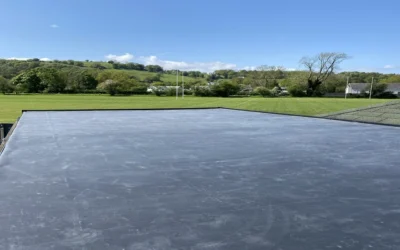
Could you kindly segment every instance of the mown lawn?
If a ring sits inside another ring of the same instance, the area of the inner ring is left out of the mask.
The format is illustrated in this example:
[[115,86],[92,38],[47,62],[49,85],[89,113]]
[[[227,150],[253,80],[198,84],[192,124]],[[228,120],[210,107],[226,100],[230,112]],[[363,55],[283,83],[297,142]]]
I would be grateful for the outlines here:
[[257,97],[245,98],[223,98],[209,97],[211,98],[186,96],[183,100],[174,97],[140,96],[114,97],[103,95],[60,95],[0,95],[0,122],[14,122],[21,114],[21,110],[65,109],[109,109],[126,108],[173,108],[196,107],[222,107],[254,110],[281,113],[289,114],[310,115],[317,115],[386,102],[390,100],[375,99],[371,100],[365,99],[311,98],[261,98]]

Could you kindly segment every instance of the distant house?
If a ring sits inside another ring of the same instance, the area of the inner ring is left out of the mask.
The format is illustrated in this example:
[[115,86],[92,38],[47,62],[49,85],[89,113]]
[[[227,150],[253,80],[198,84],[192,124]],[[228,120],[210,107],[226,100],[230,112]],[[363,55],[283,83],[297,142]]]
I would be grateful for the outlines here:
[[[346,94],[360,94],[364,92],[367,93],[369,93],[369,89],[371,85],[371,83],[349,83],[347,87],[346,88]],[[400,83],[388,83],[387,86],[386,92],[390,92],[396,95],[400,96]]]
[[349,83],[346,88],[346,94],[361,94],[369,85],[370,87],[370,83]]
[[[177,86],[151,86],[147,88],[147,92],[150,93],[152,93],[157,90],[161,91],[165,91],[169,89],[176,89],[177,87]],[[180,88],[180,86],[178,86],[178,88]]]
[[281,93],[285,94],[289,94],[289,93],[286,87],[280,87]]
[[390,83],[387,88],[386,91],[390,92],[396,95],[400,96],[400,83]]

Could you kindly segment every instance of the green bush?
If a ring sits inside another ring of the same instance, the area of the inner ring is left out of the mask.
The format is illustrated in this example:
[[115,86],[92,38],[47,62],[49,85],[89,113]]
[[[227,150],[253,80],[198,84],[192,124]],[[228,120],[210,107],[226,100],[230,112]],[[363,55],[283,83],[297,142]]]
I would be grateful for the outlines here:
[[193,93],[195,96],[206,97],[214,96],[213,92],[211,90],[208,86],[194,86],[193,91]]
[[279,96],[283,96],[282,97],[286,96],[290,96],[291,95],[287,92],[281,92],[277,95]]
[[112,96],[113,96],[117,94],[121,93],[122,85],[120,82],[111,80],[107,80],[104,82],[100,83],[97,87],[98,90],[103,91],[106,93],[107,93]]
[[376,98],[391,99],[395,99],[399,97],[391,92],[386,91],[375,95],[373,96]]
[[[168,88],[163,91],[166,96],[176,96],[176,88]],[[185,89],[184,94],[187,95],[191,95],[194,93],[190,90]],[[180,86],[178,89],[178,96],[182,96],[182,89]]]
[[142,80],[145,82],[150,83],[157,82],[161,82],[161,75],[159,74],[155,74],[157,75],[147,76]]
[[225,80],[221,80],[223,81],[219,81],[217,84],[213,85],[211,89],[215,96],[224,97],[230,97],[228,96],[233,95],[237,94],[240,88],[238,84],[234,83],[231,81]]
[[[176,88],[168,88],[165,90],[165,94],[168,96],[176,96]],[[179,87],[178,90],[178,96],[181,92],[181,90]]]
[[123,80],[119,81],[109,79],[104,82],[100,83],[97,87],[98,90],[103,91],[111,95],[121,95],[140,94],[147,94],[147,85],[143,84],[144,83],[139,83],[133,80]]
[[271,97],[272,95],[271,91],[268,88],[264,87],[258,87],[255,89],[255,93],[264,97]]
[[278,96],[280,96],[278,95],[282,92],[281,91],[280,87],[274,87],[271,91],[271,96],[275,96],[273,97]]
[[307,96],[306,92],[306,88],[304,86],[298,85],[293,85],[288,89],[288,93],[289,92],[291,96],[296,97],[303,97]]
[[156,96],[162,96],[166,95],[165,89],[161,88],[155,88],[154,87],[153,92]]

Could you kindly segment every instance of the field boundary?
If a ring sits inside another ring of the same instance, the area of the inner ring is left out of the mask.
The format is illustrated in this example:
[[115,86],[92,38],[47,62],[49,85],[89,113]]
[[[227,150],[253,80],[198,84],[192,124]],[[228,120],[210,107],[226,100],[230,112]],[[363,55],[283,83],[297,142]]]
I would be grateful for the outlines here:
[[294,114],[280,113],[263,111],[251,110],[244,109],[230,108],[220,107],[220,109],[234,110],[239,111],[244,111],[251,112],[262,113],[278,115],[290,116],[308,118],[320,119],[336,121],[349,122],[366,124],[375,125],[385,126],[396,127],[400,127],[400,125],[394,124],[389,124],[373,122],[364,121],[360,121],[346,120],[338,119],[327,117],[318,116],[314,116],[300,115]]
[[22,110],[22,113],[29,112],[48,112],[55,111],[59,112],[78,111],[144,111],[163,110],[189,110],[208,109],[218,109],[222,107],[188,107],[186,108],[129,108],[123,109],[125,108],[117,109],[52,109],[44,110],[46,109],[36,110]]
[[[397,104],[400,102],[392,102],[390,103],[382,104],[370,106],[363,108],[353,109],[340,112],[333,113],[325,115],[316,116],[281,113],[264,111],[244,109],[223,107],[202,107],[180,108],[153,108],[119,109],[55,109],[43,110],[45,109],[37,110],[22,110],[22,114],[29,112],[63,112],[78,111],[76,112],[85,111],[157,111],[180,110],[199,110],[220,109],[250,112],[266,114],[270,114],[282,116],[301,117],[306,118],[321,119],[335,121],[347,122],[374,125],[394,127],[400,128],[400,125],[394,124],[379,123],[377,122],[364,121],[346,120],[329,117],[333,115],[345,114],[363,110],[367,110],[372,108],[376,108],[388,106]],[[0,145],[0,154],[4,151],[7,142],[11,136],[17,125],[19,121],[20,117],[19,117],[12,127],[7,135],[3,141]]]
[[[22,113],[29,112],[49,112],[54,111],[58,112],[79,111],[155,111],[160,110],[158,111],[167,110],[165,111],[172,110],[197,110],[218,109],[222,109],[238,111],[243,111],[260,113],[277,115],[286,116],[298,117],[318,119],[322,119],[336,121],[350,122],[357,123],[375,125],[395,127],[400,127],[400,125],[395,124],[377,123],[379,122],[362,121],[348,120],[333,118],[328,116],[336,113],[324,115],[315,116],[294,114],[273,112],[257,110],[253,110],[245,109],[224,107],[220,106],[221,107],[199,107],[177,108],[140,108],[118,109],[60,109],[38,110],[22,110]],[[390,102],[390,103],[374,105],[363,108],[347,110],[340,112],[335,112],[342,114],[354,112],[354,110],[362,110],[391,105],[397,104],[400,102]]]
[[315,117],[321,117],[323,118],[336,115],[346,114],[354,112],[367,110],[375,108],[391,106],[392,105],[396,105],[400,103],[399,101],[391,101],[393,102],[389,102],[380,104],[371,105],[363,107],[356,108],[339,111],[326,114],[318,115]]

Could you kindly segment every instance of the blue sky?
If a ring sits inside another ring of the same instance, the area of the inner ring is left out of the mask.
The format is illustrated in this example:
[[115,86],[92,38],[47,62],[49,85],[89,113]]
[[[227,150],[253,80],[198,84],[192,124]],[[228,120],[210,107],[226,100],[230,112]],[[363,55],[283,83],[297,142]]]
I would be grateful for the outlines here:
[[299,68],[299,59],[303,56],[311,56],[320,52],[345,52],[353,58],[340,66],[344,70],[376,71],[400,73],[400,16],[397,12],[400,8],[400,1],[396,0],[365,1],[355,0],[316,1],[312,0],[281,0],[277,1],[257,0],[139,0],[100,0],[94,1],[72,0],[2,0],[0,4],[2,20],[0,24],[0,58],[38,58],[88,60],[117,60],[159,64],[167,68],[196,69],[207,71],[223,68],[238,69],[263,65],[279,65],[288,68]]

